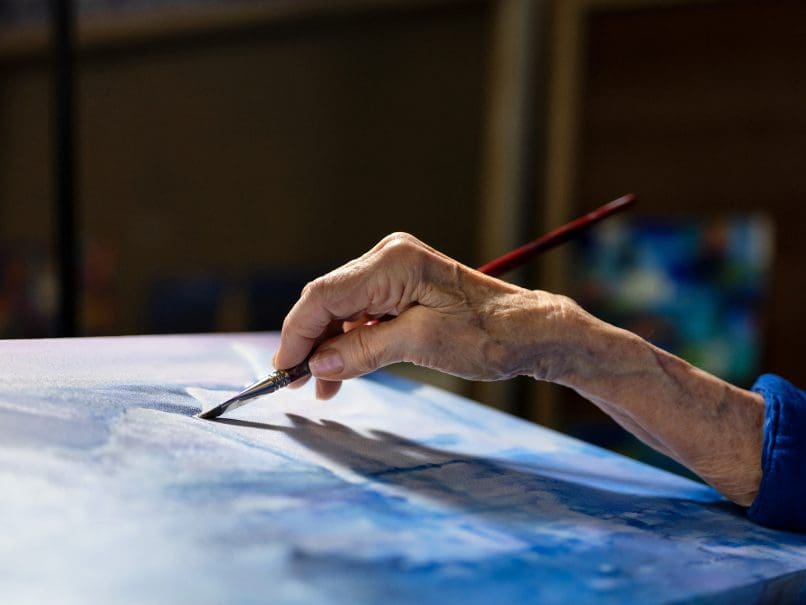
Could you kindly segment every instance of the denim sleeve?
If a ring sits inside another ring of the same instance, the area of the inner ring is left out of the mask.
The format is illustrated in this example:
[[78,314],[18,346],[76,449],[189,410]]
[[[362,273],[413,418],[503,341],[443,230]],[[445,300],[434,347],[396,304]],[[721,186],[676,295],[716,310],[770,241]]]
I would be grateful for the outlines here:
[[793,531],[806,531],[806,393],[778,376],[767,374],[759,377],[752,390],[763,395],[766,405],[762,457],[762,477],[757,496],[748,511],[749,518],[762,525]]

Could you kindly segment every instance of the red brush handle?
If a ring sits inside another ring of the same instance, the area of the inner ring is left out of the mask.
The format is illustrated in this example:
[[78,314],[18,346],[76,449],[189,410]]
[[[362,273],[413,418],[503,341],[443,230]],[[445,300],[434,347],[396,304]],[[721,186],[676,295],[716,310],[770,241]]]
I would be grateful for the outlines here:
[[[567,241],[603,219],[629,207],[636,202],[637,198],[635,194],[629,193],[600,207],[595,210],[564,225],[478,268],[480,272],[496,277],[523,265],[541,253]],[[374,325],[382,321],[387,321],[395,318],[395,315],[386,315],[378,319],[371,320],[365,325]]]
[[520,267],[541,253],[562,244],[603,219],[627,208],[636,202],[636,195],[629,193],[602,206],[597,209],[562,226],[478,268],[480,272],[493,276],[498,276]]

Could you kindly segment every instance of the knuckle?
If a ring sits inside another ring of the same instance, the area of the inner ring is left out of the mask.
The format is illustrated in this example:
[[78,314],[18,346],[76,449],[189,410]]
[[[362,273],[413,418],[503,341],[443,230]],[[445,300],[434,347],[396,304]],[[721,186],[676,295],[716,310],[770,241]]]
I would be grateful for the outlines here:
[[372,339],[368,337],[367,330],[372,328],[366,329],[359,329],[355,331],[355,339],[358,355],[356,360],[357,364],[357,370],[364,373],[374,370],[380,366],[380,357],[379,352],[373,344]]
[[303,287],[300,298],[306,300],[314,298],[324,289],[326,281],[325,277],[323,276],[310,281]]
[[554,295],[552,302],[552,308],[551,315],[557,318],[561,318],[570,316],[575,312],[579,305],[570,297],[563,295]]
[[285,316],[282,323],[281,333],[285,334],[288,333],[291,329],[293,319],[290,313]]
[[399,231],[391,233],[383,238],[380,243],[383,247],[384,246],[397,242],[405,242],[414,243],[418,241],[414,236],[406,232]]
[[421,255],[422,249],[416,242],[403,238],[398,238],[387,243],[380,252],[380,254],[384,261],[409,265],[416,263]]
[[384,266],[395,265],[405,268],[411,277],[418,279],[422,276],[425,267],[428,263],[429,258],[433,256],[427,246],[415,237],[406,232],[396,232],[385,237],[379,245],[376,252],[375,262]]
[[313,281],[308,281],[302,289],[300,296],[301,299],[307,299],[311,297],[312,293],[315,288]]

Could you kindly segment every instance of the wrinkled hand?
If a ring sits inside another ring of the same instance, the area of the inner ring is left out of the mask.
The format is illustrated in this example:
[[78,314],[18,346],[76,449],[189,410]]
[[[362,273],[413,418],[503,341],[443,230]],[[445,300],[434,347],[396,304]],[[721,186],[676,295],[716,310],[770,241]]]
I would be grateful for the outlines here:
[[[757,495],[762,472],[760,466],[765,403],[759,394],[739,389],[650,344],[638,336],[594,318],[569,299],[545,292],[526,290],[477,272],[439,253],[408,234],[393,234],[384,239],[365,255],[308,284],[285,320],[274,365],[285,369],[300,363],[312,352],[310,368],[317,381],[317,396],[326,400],[337,392],[342,381],[403,360],[473,380],[494,380],[521,374],[566,385],[590,400],[644,442],[684,464],[732,501],[747,507]],[[392,320],[366,325],[372,319],[393,315]]]
[[[386,237],[366,254],[308,284],[283,324],[280,346],[274,360],[276,368],[289,368],[301,362],[316,348],[309,362],[312,375],[317,378],[317,397],[328,399],[338,391],[341,380],[356,377],[392,363],[404,361],[474,380],[496,380],[522,374],[548,379],[557,372],[561,359],[557,335],[561,332],[558,320],[573,303],[563,297],[543,292],[526,290],[482,274],[447,257],[410,235],[399,232]],[[394,316],[392,320],[366,325],[373,320],[388,315]]]

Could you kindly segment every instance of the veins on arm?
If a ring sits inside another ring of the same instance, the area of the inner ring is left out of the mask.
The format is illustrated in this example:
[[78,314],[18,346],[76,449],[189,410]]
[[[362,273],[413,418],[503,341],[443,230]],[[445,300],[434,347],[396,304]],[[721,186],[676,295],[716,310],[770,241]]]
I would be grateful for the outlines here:
[[651,344],[638,336],[589,317],[582,320],[587,330],[581,339],[575,371],[562,381],[600,407],[626,429],[651,446],[685,465],[728,498],[742,505],[751,504],[761,479],[761,451],[763,436],[764,402],[760,395],[736,387]]

